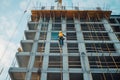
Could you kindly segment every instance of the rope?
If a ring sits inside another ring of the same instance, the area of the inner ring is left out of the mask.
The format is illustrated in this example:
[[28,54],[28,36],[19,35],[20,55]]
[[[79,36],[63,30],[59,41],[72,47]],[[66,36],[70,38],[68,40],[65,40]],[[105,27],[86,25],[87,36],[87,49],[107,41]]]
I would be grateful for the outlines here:
[[[115,65],[118,71],[118,67],[113,57],[114,56],[111,56],[111,52],[106,42],[105,43],[105,44],[107,47],[109,53]],[[113,77],[114,76],[110,73],[112,80],[114,80]],[[109,66],[108,67],[109,69]]]
[[[17,25],[10,38],[8,41],[7,45],[4,50],[2,56],[1,54],[0,63],[1,63],[3,58],[4,58],[8,49],[14,35],[19,27],[18,25],[20,24],[22,20],[25,13],[23,13],[20,19],[20,20]],[[2,71],[4,70],[0,70]],[[17,28],[17,26],[18,26],[18,27]],[[11,54],[10,53],[10,55],[11,55]],[[7,62],[7,64],[8,64],[8,63]],[[3,68],[4,68],[4,67],[3,66]],[[2,73],[3,72],[1,72],[1,73]]]
[[[112,55],[111,57],[111,52],[106,42],[105,43],[106,47],[107,45],[107,50],[109,51],[109,55],[112,59],[115,65],[115,66],[117,69],[118,71],[118,67],[116,63],[114,58],[113,57]],[[112,80],[114,80],[113,75],[110,73]],[[104,36],[103,39],[105,40]],[[108,19],[107,17],[106,19]],[[105,16],[106,16],[106,15],[105,14]],[[109,67],[109,66],[108,65],[108,67]]]
[[[98,51],[97,51],[95,43],[92,45],[94,45],[94,49],[95,49],[97,54],[98,60],[100,64],[100,68],[102,69],[102,65],[100,59],[100,57],[98,55]],[[104,73],[102,73],[103,75],[104,80],[106,80],[106,78]],[[92,38],[90,39],[94,40],[94,38],[92,36],[91,31],[90,34]],[[87,13],[88,19],[90,21],[89,13],[88,15]],[[94,27],[93,29],[94,33],[96,34]],[[91,29],[93,27],[92,23],[91,25]],[[100,39],[98,38],[97,36],[98,40]],[[90,30],[90,29],[89,28],[89,30]]]
[[61,64],[60,63],[61,73],[61,80],[63,80],[63,75],[62,77],[63,73],[62,70],[63,66],[62,65],[63,65],[62,60],[63,62],[62,56],[63,50],[62,52],[62,47],[59,42],[58,40],[58,44],[60,52],[60,62]]
[[4,68],[3,66],[0,72],[0,76],[2,72],[3,72]]
[[[111,52],[106,42],[105,43],[105,44],[107,48],[107,50],[108,50],[110,55],[117,69],[118,69],[118,67],[113,57],[114,56],[111,56]],[[108,69],[109,67],[108,62],[106,60],[105,56],[103,56],[106,64],[107,66]],[[113,77],[114,76],[110,73],[112,80],[114,80]],[[102,35],[104,41],[105,39],[105,38],[103,34]],[[99,41],[99,39],[97,33],[96,35]],[[100,46],[101,50],[102,50],[102,46],[100,44],[101,48]],[[103,74],[104,79],[106,79],[104,75]],[[100,27],[99,26],[99,28],[100,28]],[[102,51],[102,52],[103,52],[104,51]]]
[[[19,27],[20,24],[26,12],[26,9],[22,14],[22,16],[21,16],[19,21],[16,27],[15,28],[15,29],[12,34],[10,38],[4,51],[4,53],[6,53],[7,50],[11,41],[12,41],[12,38]],[[1,56],[3,58],[5,54],[4,54]],[[26,8],[27,10],[27,7]],[[1,59],[0,58],[0,60],[1,60]]]
[[63,75],[62,71],[62,67],[63,69],[62,64],[63,64],[62,61],[63,60],[62,57],[62,51],[63,53],[61,46],[59,42],[58,41],[58,45],[60,50],[60,61],[61,65],[60,63],[61,71],[61,80],[63,80],[63,79],[62,73]]
[[[11,66],[15,67],[16,62],[16,58],[14,56],[13,62],[12,60]],[[8,79],[10,80],[9,74],[8,73],[5,80],[9,80]]]
[[[19,21],[12,34],[8,41],[7,45],[4,50],[2,56],[1,54],[0,63],[1,63],[3,58],[4,58],[6,51],[7,53],[7,49],[8,49],[14,35],[19,27],[20,24],[24,16],[27,11],[28,7],[31,2],[31,0],[30,1],[25,10],[22,14],[22,16],[21,16]],[[0,71],[0,75],[1,75],[4,69],[4,66]],[[8,64],[8,63],[7,62],[7,64]]]
[[[45,30],[47,29],[45,28],[43,28],[44,33],[43,36],[44,34],[43,38],[44,42],[42,44],[41,48],[42,48],[40,52],[42,52],[45,46],[44,45],[47,34]],[[42,60],[43,58],[41,54],[40,58],[40,62],[41,64],[39,66],[39,70],[42,66],[41,67],[42,64]],[[43,24],[45,25],[41,27],[46,27],[46,23]],[[38,80],[40,80],[40,76],[38,76]],[[45,22],[45,17],[44,16],[44,20]]]
[[[106,59],[104,55],[103,57],[104,59],[108,69],[110,68]],[[110,73],[112,80],[114,80],[112,74]],[[102,35],[104,42],[105,40],[105,38],[103,34]],[[103,52],[102,47],[100,47],[102,51],[103,54]],[[106,42],[105,44],[107,45]],[[98,15],[98,17],[99,17],[99,16]],[[98,36],[98,35],[97,34],[97,36]],[[108,51],[109,51],[109,50],[108,49]]]

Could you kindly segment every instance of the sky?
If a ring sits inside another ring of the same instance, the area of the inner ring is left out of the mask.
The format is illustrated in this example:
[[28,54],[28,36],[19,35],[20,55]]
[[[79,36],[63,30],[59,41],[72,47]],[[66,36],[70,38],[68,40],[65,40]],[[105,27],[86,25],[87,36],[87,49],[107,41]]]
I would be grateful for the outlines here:
[[[24,30],[28,29],[27,28],[27,22],[30,21],[30,17],[31,13],[30,12],[34,7],[38,7],[43,5],[47,5],[52,6],[57,4],[53,1],[55,0],[0,0],[0,74],[0,80],[2,79],[3,80],[6,78],[7,74],[6,74],[8,70],[11,65],[17,51],[17,48],[20,47],[20,41],[24,39]],[[120,15],[120,9],[119,4],[120,6],[120,0],[63,0],[63,5],[71,6],[71,5],[75,6],[79,6],[82,9],[87,9],[92,8],[90,9],[97,7],[101,7],[103,9],[112,10],[112,15]],[[3,70],[1,74],[1,72],[2,68]],[[4,74],[4,78],[3,76]]]

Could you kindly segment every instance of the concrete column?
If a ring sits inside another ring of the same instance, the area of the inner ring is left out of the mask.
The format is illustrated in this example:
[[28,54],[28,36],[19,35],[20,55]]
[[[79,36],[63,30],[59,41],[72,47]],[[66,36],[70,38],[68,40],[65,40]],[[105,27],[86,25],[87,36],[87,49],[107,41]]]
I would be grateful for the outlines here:
[[106,19],[103,19],[102,22],[104,22],[104,26],[106,30],[107,32],[108,30],[108,34],[111,40],[114,44],[114,46],[118,54],[120,54],[120,44],[119,40],[118,40],[116,35],[112,29],[110,25]]
[[48,68],[49,60],[49,54],[50,46],[51,34],[52,24],[52,20],[50,19],[48,26],[48,28],[46,40],[45,49],[45,53],[43,54],[47,54],[43,56],[43,61],[42,70],[41,73],[42,71],[41,76],[41,80],[47,80],[47,72],[46,72]]
[[[62,52],[63,56],[61,55],[63,58],[63,63],[62,61],[63,65],[63,80],[69,80],[68,66],[68,57],[67,46],[66,37],[64,41],[64,46],[62,48],[63,54]],[[62,30],[65,35],[66,35],[66,19],[62,19]]]
[[38,22],[40,23],[38,26],[38,27],[37,31],[38,30],[36,33],[33,44],[32,49],[30,54],[30,58],[27,69],[28,69],[27,73],[26,74],[25,80],[30,80],[32,75],[32,70],[34,66],[35,58],[36,53],[38,45],[39,38],[40,34],[41,25],[42,19]]
[[88,58],[86,54],[85,55],[86,51],[83,35],[82,32],[81,27],[78,20],[76,18],[75,20],[75,26],[77,34],[77,40],[81,43],[78,43],[78,44],[80,55],[81,64],[83,72],[83,76],[84,80],[92,80],[92,76],[90,72],[90,70]]
[[85,52],[86,54],[86,50],[84,40],[82,32],[81,27],[78,20],[75,20],[75,25],[77,37],[77,40],[81,43],[78,43],[79,51],[80,52]]
[[47,72],[42,72],[41,75],[41,80],[47,80]]
[[84,80],[93,80],[92,77],[90,70],[89,62],[88,59],[87,55],[83,52],[82,51],[80,58],[81,56],[81,65],[82,67]]

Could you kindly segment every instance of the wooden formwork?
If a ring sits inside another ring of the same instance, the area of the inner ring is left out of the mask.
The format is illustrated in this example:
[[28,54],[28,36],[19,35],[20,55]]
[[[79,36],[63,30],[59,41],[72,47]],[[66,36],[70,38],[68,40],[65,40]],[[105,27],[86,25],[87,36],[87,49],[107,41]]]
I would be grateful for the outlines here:
[[41,19],[40,18],[40,17],[44,17],[44,16],[49,18],[52,17],[50,18],[59,17],[63,17],[72,18],[74,17],[79,18],[77,17],[82,18],[88,18],[88,14],[89,16],[89,18],[93,18],[97,17],[100,18],[104,18],[108,19],[110,17],[111,13],[111,11],[107,11],[97,10],[82,10],[84,11],[76,10],[32,10],[31,13],[32,11],[31,20],[34,21]]

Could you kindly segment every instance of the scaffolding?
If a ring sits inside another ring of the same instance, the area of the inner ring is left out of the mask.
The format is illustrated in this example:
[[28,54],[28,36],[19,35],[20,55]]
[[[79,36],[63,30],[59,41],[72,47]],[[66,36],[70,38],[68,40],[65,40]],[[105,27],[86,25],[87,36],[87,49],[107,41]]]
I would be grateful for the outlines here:
[[[77,79],[82,80],[116,80],[120,74],[119,75],[120,67],[120,57],[118,52],[117,54],[119,47],[115,45],[117,44],[118,40],[115,41],[111,39],[110,34],[110,32],[106,30],[105,24],[109,24],[102,21],[104,20],[108,21],[110,17],[112,11],[92,10],[53,10],[55,9],[49,10],[45,10],[43,7],[42,10],[32,10],[31,20],[28,24],[29,30],[25,32],[26,40],[22,40],[21,43],[23,51],[22,52],[18,52],[16,56],[20,68],[15,69],[10,69],[9,71],[10,77],[11,75],[12,80],[61,80],[73,80]],[[56,36],[58,36],[58,31],[63,31],[66,35],[67,36],[64,42],[66,44],[62,47],[61,47]],[[115,30],[117,29],[112,29]]]

